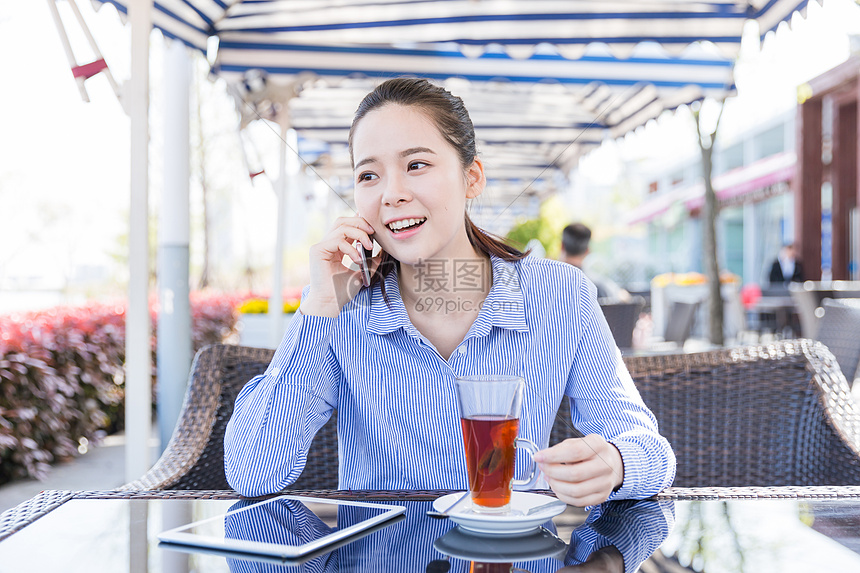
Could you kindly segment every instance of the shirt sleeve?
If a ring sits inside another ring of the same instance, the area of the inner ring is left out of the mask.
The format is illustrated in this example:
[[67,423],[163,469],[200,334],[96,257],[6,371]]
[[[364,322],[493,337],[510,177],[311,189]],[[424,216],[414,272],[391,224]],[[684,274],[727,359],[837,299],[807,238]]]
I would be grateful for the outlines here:
[[659,434],[656,419],[642,400],[615,344],[605,319],[597,303],[594,286],[583,280],[577,284],[574,310],[578,328],[578,338],[573,365],[568,377],[566,393],[570,400],[572,424],[584,434],[598,433],[619,450],[624,466],[624,476],[621,488],[610,495],[609,499],[643,499],[656,494],[672,484],[675,474],[675,457],[669,442]]
[[329,344],[337,318],[305,316],[298,312],[290,323],[284,338],[265,373],[250,380],[238,395],[233,414],[226,428],[224,442],[226,478],[231,487],[243,495],[250,497],[279,492],[299,478],[305,466],[308,450],[315,434],[328,420],[337,404],[337,392],[342,373]]
[[591,509],[585,523],[579,526],[573,531],[565,559],[565,565],[578,565],[586,562],[593,552],[605,547],[614,546],[622,555],[625,573],[634,573],[640,570],[640,565],[658,550],[674,527],[675,521],[674,503],[667,501],[617,501],[603,503]]

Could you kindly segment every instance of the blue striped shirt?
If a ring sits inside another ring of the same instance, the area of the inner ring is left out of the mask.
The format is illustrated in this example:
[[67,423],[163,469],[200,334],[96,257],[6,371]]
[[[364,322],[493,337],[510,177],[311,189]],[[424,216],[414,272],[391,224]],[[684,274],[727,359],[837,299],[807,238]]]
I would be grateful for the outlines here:
[[[529,257],[513,264],[492,256],[492,286],[482,308],[462,342],[446,361],[412,324],[400,296],[396,270],[385,278],[390,307],[384,302],[380,285],[363,289],[335,318],[296,314],[266,372],[252,379],[239,394],[225,434],[225,469],[229,485],[244,495],[253,496],[278,492],[301,476],[308,449],[317,430],[338,410],[339,487],[345,489],[466,489],[468,485],[454,377],[479,374],[519,375],[526,381],[519,435],[545,448],[561,399],[570,399],[572,424],[584,434],[599,433],[620,450],[624,465],[624,482],[610,499],[643,498],[658,493],[674,480],[675,460],[669,443],[658,433],[655,418],[643,403],[629,375],[596,300],[594,285],[577,268],[560,262]],[[517,452],[516,477],[524,478],[530,464],[526,453]]]

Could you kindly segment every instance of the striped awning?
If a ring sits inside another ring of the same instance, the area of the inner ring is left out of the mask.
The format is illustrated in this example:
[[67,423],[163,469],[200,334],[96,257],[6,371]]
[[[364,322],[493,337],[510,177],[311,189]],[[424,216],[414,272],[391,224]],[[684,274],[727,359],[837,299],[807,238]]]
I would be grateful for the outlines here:
[[[790,18],[794,12],[805,10],[808,0],[452,0],[155,0],[154,24],[166,34],[205,51],[209,37],[218,36],[222,42],[239,49],[246,44],[361,44],[408,45],[424,43],[454,43],[475,56],[490,46],[499,45],[519,57],[528,57],[539,44],[552,44],[569,59],[578,59],[589,44],[602,43],[621,51],[628,50],[644,41],[655,41],[670,49],[681,51],[689,44],[700,41],[711,42],[724,50],[729,57],[736,55],[746,20],[756,20],[762,36]],[[94,0],[115,5],[120,12],[126,12],[128,0]]]
[[[807,1],[790,0],[712,1],[661,0],[333,0],[155,0],[153,22],[165,35],[207,53],[214,72],[229,80],[246,123],[266,114],[266,110],[288,110],[290,125],[299,132],[302,158],[311,163],[324,157],[329,173],[341,173],[341,181],[350,181],[346,138],[352,115],[361,97],[383,79],[405,75],[426,77],[441,83],[463,98],[474,120],[482,156],[503,203],[510,197],[506,191],[542,196],[555,192],[581,154],[608,138],[621,136],[670,109],[708,97],[721,98],[734,92],[732,69],[746,21],[755,20],[764,34],[806,7]],[[121,14],[126,13],[128,0],[93,0],[114,5]]]
[[[268,100],[287,100],[291,125],[304,140],[327,143],[330,166],[342,174],[351,173],[345,151],[349,126],[359,101],[382,78],[411,74],[434,79],[464,99],[474,122],[482,156],[497,188],[504,182],[520,191],[531,182],[530,193],[549,194],[565,183],[567,173],[581,155],[607,138],[621,136],[670,109],[710,96],[718,99],[733,91],[732,62],[699,46],[690,47],[683,57],[669,56],[656,45],[640,46],[631,58],[619,59],[595,48],[576,61],[568,60],[548,48],[522,61],[501,53],[488,53],[473,59],[451,50],[403,50],[395,48],[365,47],[310,49],[304,46],[257,54],[259,59],[230,61],[225,54],[215,69],[235,87],[247,123],[273,107]],[[265,85],[249,80],[265,73]],[[286,94],[278,87],[290,84]],[[302,153],[309,162],[315,158]]]

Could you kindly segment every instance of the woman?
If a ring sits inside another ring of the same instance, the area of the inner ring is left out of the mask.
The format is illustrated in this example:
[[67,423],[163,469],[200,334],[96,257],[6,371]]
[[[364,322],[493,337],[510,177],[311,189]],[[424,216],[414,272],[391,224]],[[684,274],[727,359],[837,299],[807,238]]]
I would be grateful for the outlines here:
[[[225,435],[225,460],[228,483],[245,496],[277,492],[300,477],[313,435],[338,408],[341,489],[464,489],[468,488],[454,378],[466,374],[516,374],[526,380],[519,435],[545,447],[561,399],[571,399],[572,423],[587,437],[569,440],[540,451],[535,458],[549,486],[565,501],[582,507],[609,499],[648,497],[672,483],[675,458],[633,385],[596,302],[594,287],[579,270],[564,263],[528,257],[480,230],[468,219],[467,201],[480,195],[486,184],[483,166],[476,153],[474,129],[461,99],[421,79],[394,79],[383,83],[360,103],[350,131],[349,145],[354,171],[356,216],[338,219],[330,232],[310,250],[311,282],[304,292],[300,308],[265,374],[251,380],[239,395]],[[374,238],[383,250],[369,262],[373,276],[370,287],[362,288],[359,271],[344,271],[343,256],[362,262],[355,241],[371,250]],[[517,458],[517,475],[522,475],[529,460]]]

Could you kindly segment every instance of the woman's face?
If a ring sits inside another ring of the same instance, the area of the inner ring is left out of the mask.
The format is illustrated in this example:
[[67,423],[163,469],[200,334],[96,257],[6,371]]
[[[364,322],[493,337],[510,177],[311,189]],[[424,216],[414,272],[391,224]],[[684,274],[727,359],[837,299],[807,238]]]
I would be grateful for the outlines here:
[[478,160],[466,171],[461,165],[457,151],[446,141],[431,119],[418,108],[389,104],[369,112],[358,124],[353,135],[355,198],[359,213],[376,229],[374,237],[384,250],[402,263],[410,265],[433,259],[471,258],[476,255],[467,238],[464,220],[466,200],[480,194],[485,184],[483,169]]

